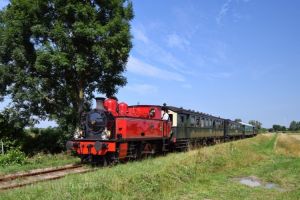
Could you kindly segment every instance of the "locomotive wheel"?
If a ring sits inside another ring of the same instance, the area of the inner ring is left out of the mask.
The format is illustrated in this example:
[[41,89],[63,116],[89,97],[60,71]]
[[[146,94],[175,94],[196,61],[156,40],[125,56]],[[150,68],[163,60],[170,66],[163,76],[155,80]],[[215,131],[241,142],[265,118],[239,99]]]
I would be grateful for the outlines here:
[[92,165],[99,166],[107,167],[106,166],[108,165],[108,161],[106,157],[102,156],[94,156],[93,154],[91,161]]

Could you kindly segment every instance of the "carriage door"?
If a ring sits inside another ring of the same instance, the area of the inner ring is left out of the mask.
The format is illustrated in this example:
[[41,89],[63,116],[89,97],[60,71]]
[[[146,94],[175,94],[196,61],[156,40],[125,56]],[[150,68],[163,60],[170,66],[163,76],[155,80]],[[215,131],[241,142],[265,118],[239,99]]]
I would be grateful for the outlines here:
[[168,137],[169,136],[168,133],[170,132],[169,123],[171,125],[172,124],[173,116],[172,114],[169,114],[169,120],[163,120],[163,137]]
[[223,124],[224,122],[224,138],[226,139],[228,136],[228,132],[229,126],[228,128],[229,124],[229,121],[228,120],[224,120]]

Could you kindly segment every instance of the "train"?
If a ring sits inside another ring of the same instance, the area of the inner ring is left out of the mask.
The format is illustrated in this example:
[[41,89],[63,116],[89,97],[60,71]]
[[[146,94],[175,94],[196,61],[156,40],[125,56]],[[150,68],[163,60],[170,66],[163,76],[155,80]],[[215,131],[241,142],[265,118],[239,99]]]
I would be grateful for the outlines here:
[[76,132],[73,139],[69,140],[66,145],[67,149],[73,152],[81,158],[82,162],[90,162],[105,165],[117,163],[123,161],[134,160],[152,155],[163,154],[175,151],[186,151],[191,145],[198,144],[211,144],[219,142],[252,137],[256,135],[256,130],[254,126],[242,122],[238,122],[207,114],[173,106],[163,105],[129,105],[123,102],[119,103],[117,98],[101,98],[96,98],[96,107],[90,111],[82,113],[81,117],[80,130]]

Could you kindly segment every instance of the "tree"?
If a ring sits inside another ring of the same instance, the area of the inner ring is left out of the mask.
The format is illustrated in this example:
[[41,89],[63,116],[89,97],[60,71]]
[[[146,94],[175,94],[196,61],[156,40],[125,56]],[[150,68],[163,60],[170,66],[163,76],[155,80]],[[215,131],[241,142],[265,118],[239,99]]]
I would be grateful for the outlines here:
[[300,121],[298,122],[297,123],[297,129],[295,130],[299,131],[300,129]]
[[274,124],[273,126],[273,130],[276,132],[277,131],[286,131],[286,127],[284,126]]
[[295,131],[300,127],[296,126],[298,125],[296,121],[292,121],[290,124],[289,128],[291,131]]
[[12,0],[8,6],[0,11],[0,98],[10,94],[12,101],[12,105],[19,112],[26,112],[43,119],[47,118],[56,120],[61,125],[72,129],[77,125],[84,106],[89,107],[91,101],[94,97],[94,91],[110,96],[116,93],[118,89],[126,84],[126,79],[123,75],[131,47],[132,47],[129,22],[133,18],[132,3],[125,0]]
[[250,120],[248,123],[252,125],[257,129],[261,129],[262,125],[262,123],[258,121],[254,120]]
[[233,121],[237,122],[242,122],[242,120],[238,118]]
[[26,114],[21,114],[21,115],[15,110],[11,108],[7,108],[0,112],[0,139],[5,138],[14,139],[23,137],[23,131],[24,127],[32,124],[33,122],[28,120],[28,116],[24,115]]
[[292,131],[299,131],[300,129],[300,120],[299,122],[293,121],[290,123],[289,130]]

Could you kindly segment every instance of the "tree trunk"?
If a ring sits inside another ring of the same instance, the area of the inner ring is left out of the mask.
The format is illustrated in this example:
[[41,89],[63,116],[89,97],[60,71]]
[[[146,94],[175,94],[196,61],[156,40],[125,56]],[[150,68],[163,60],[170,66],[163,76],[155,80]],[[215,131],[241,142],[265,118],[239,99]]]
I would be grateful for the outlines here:
[[79,128],[80,125],[81,115],[83,111],[84,95],[83,85],[82,80],[79,81],[78,96],[78,114],[77,112],[78,119],[77,117],[78,123],[76,128]]

